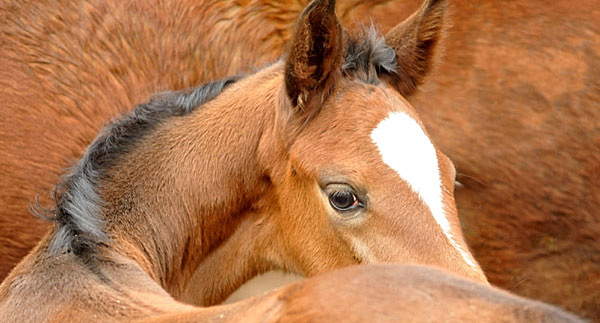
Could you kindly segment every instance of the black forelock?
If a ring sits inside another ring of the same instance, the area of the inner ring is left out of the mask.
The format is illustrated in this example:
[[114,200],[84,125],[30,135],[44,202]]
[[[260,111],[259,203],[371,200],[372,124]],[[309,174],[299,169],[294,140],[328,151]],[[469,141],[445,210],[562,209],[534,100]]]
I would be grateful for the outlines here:
[[376,31],[375,27],[372,24],[368,27],[359,28],[359,32],[352,34],[345,34],[344,43],[345,43],[344,60],[342,67],[342,71],[345,75],[355,77],[366,83],[373,84],[379,84],[379,79],[378,74],[383,72],[388,73],[394,73],[397,67],[396,54],[393,48],[387,45],[383,36]]

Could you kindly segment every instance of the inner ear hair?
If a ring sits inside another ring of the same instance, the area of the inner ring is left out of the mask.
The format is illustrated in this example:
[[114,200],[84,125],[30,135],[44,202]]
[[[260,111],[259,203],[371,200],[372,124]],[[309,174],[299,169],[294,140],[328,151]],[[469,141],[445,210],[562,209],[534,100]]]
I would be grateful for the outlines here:
[[417,12],[414,13],[403,22],[397,25],[385,35],[386,43],[393,48],[396,53],[397,65],[396,72],[390,74],[392,83],[402,95],[407,96],[413,93],[423,81],[425,77],[431,70],[439,49],[439,44],[442,37],[445,24],[445,18],[448,5],[446,0],[426,0]]
[[294,31],[294,35],[290,45],[285,67],[285,89],[294,111],[294,116],[307,120],[315,116],[326,99],[330,95],[341,72],[340,71],[342,58],[343,44],[342,29],[335,14],[335,0],[315,0],[304,10],[299,18]]

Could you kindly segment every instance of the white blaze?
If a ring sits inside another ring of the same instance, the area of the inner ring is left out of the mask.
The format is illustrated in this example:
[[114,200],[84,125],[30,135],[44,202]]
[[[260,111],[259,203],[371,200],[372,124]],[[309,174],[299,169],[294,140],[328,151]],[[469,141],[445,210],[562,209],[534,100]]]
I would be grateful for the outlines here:
[[387,118],[381,121],[371,134],[371,138],[376,145],[385,163],[399,174],[418,195],[423,202],[428,206],[435,220],[439,225],[453,247],[457,249],[467,263],[475,268],[475,265],[471,257],[455,240],[452,233],[450,224],[446,216],[443,205],[439,167],[435,148],[419,124],[406,113],[398,112],[392,112]]

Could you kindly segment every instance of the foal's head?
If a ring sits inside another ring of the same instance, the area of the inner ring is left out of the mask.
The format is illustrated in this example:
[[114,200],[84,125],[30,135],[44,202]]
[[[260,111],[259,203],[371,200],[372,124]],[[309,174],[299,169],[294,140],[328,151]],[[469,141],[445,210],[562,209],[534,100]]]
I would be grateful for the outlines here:
[[269,139],[279,143],[275,155],[279,158],[264,161],[273,171],[269,174],[276,193],[278,233],[285,249],[284,263],[303,274],[310,275],[335,267],[358,263],[389,262],[417,263],[437,266],[480,281],[487,281],[467,248],[462,235],[453,196],[455,173],[454,165],[431,141],[415,111],[403,97],[412,93],[430,68],[433,51],[440,36],[445,5],[443,1],[426,1],[419,11],[381,38],[371,29],[355,35],[343,33],[335,15],[333,1],[316,0],[307,7],[298,21],[285,63],[284,85],[280,94],[277,124]]
[[54,219],[58,224],[48,250],[79,255],[92,267],[106,264],[92,260],[116,253],[127,255],[173,294],[206,304],[216,303],[254,274],[276,268],[311,275],[350,264],[381,262],[417,263],[441,267],[463,276],[485,282],[485,276],[469,252],[461,233],[453,198],[454,168],[448,158],[436,149],[409,103],[403,97],[412,93],[429,70],[432,55],[440,35],[445,2],[428,0],[419,11],[381,38],[371,29],[355,35],[344,34],[335,16],[333,0],[315,0],[305,9],[298,21],[286,59],[247,78],[212,83],[187,91],[163,94],[104,129],[59,188]]

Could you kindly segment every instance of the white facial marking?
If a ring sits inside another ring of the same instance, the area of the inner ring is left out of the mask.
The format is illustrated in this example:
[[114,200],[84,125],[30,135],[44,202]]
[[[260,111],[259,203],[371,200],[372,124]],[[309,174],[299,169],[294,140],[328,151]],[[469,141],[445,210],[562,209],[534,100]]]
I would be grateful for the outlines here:
[[451,244],[462,256],[470,266],[475,267],[475,264],[471,257],[455,240],[451,231],[451,227],[444,210],[442,199],[441,182],[437,157],[435,148],[419,124],[406,113],[398,112],[392,112],[387,118],[381,121],[371,134],[371,138],[379,150],[384,162],[398,173],[401,178],[407,182],[429,208],[434,218],[439,225]]

